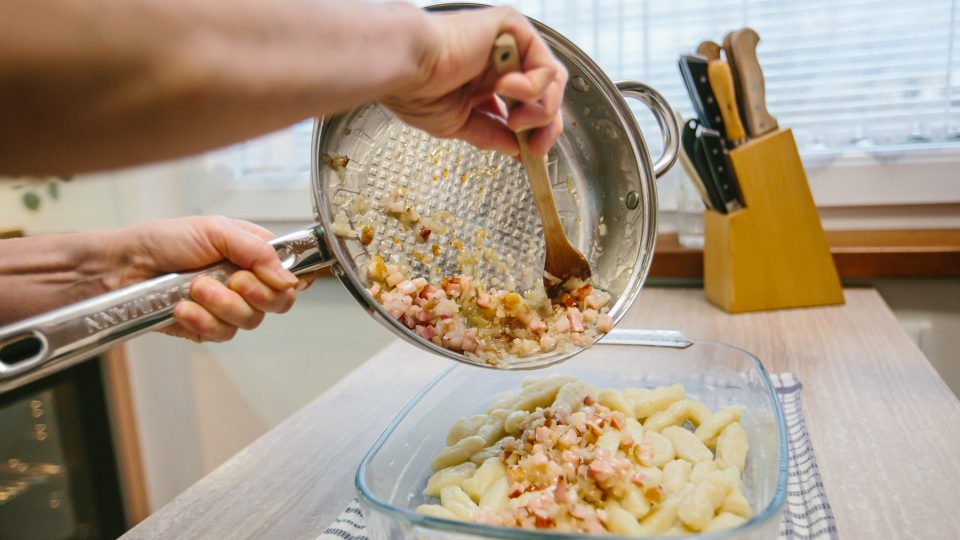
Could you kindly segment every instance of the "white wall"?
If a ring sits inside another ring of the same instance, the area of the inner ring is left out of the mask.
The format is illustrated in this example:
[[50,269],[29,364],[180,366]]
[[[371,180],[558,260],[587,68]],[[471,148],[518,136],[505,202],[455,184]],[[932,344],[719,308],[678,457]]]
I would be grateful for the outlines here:
[[160,335],[146,335],[130,342],[127,349],[148,483],[148,493],[153,510],[159,507],[316,396],[393,339],[391,333],[370,318],[337,280],[323,279],[301,294],[291,313],[267,318],[257,331],[241,333],[230,343],[198,345]]
[[875,280],[868,283],[878,289],[884,299],[893,310],[902,326],[933,364],[955,395],[960,396],[960,280]]

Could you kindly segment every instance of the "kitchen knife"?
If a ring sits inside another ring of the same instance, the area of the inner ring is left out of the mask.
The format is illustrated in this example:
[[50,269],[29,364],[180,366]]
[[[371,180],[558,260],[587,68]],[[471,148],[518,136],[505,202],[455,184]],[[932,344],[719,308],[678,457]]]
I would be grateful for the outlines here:
[[734,147],[744,142],[747,137],[740,117],[732,75],[728,63],[724,60],[711,60],[708,65],[708,79],[722,115],[726,138]]
[[[715,209],[714,204],[707,190],[704,180],[702,176],[693,163],[692,154],[694,148],[696,133],[696,124],[694,125],[691,135],[685,135],[686,123],[679,113],[675,113],[678,125],[683,126],[683,131],[681,134],[681,146],[678,158],[684,171],[696,189],[705,206],[709,209]],[[689,141],[685,140],[689,137]]]
[[743,202],[735,172],[732,166],[724,144],[723,136],[717,131],[707,128],[701,127],[698,136],[698,140],[702,146],[708,165],[719,190],[720,196],[726,209],[731,212],[743,207]]
[[719,189],[711,171],[701,144],[697,138],[697,134],[700,124],[698,120],[692,118],[684,124],[681,135],[681,145],[682,151],[689,159],[704,191],[706,195],[704,202],[707,207],[722,213],[728,213]]
[[705,57],[709,61],[719,60],[720,58],[721,46],[715,42],[708,40],[699,43],[696,51],[698,55]]
[[702,125],[724,133],[723,119],[709,82],[708,75],[708,62],[704,57],[693,55],[681,55],[679,62],[680,70],[695,110]]
[[775,130],[778,126],[777,120],[767,110],[765,100],[765,85],[762,71],[756,53],[756,47],[760,40],[759,35],[749,27],[727,34],[724,40],[724,50],[731,65],[734,79],[737,83],[736,91],[741,101],[741,107],[747,132],[752,138]]

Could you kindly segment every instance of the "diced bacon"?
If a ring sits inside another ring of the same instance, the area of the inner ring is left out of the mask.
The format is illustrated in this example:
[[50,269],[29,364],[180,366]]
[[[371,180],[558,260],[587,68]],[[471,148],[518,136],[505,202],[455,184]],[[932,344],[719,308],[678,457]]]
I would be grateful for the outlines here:
[[441,284],[442,289],[451,297],[459,297],[464,289],[461,283],[461,278],[457,277],[452,277],[444,280]]
[[551,527],[554,523],[554,519],[550,515],[543,513],[535,513],[535,526],[538,528],[547,528]]
[[491,307],[492,297],[489,293],[482,292],[477,295],[476,303],[479,307],[483,308],[487,308]]
[[599,482],[603,482],[613,477],[614,473],[615,472],[611,463],[606,459],[601,458],[595,460],[588,465],[588,477]]
[[594,516],[594,512],[592,508],[584,504],[576,504],[568,511],[572,516],[582,520],[588,519]]
[[557,503],[562,504],[566,504],[568,501],[568,492],[567,494],[568,487],[566,479],[564,476],[560,476],[558,479],[555,490],[555,499]]
[[548,325],[540,319],[536,318],[528,323],[527,327],[531,332],[536,333],[540,333],[545,331],[548,329]]
[[583,322],[583,318],[580,310],[575,307],[569,307],[566,312],[569,319],[570,325],[571,330],[575,332],[583,332],[585,328],[584,329]]
[[427,326],[422,326],[418,327],[418,334],[423,338],[428,340],[437,335],[435,326],[429,325]]
[[463,351],[476,353],[480,351],[480,345],[475,336],[469,332],[466,332],[463,337],[461,345]]
[[579,440],[579,436],[575,430],[569,429],[564,435],[560,437],[559,442],[567,446],[572,446],[576,444]]
[[438,302],[435,309],[433,311],[436,316],[445,318],[452,317],[458,312],[458,305],[454,302],[448,299],[445,299]]
[[607,305],[609,301],[608,295],[595,293],[589,295],[584,299],[584,303],[587,308],[598,310]]
[[419,306],[411,306],[406,309],[404,316],[404,322],[407,327],[414,327],[419,319],[418,320],[418,316],[422,310]]
[[549,462],[549,458],[545,454],[541,453],[536,453],[531,456],[530,461],[531,466],[545,466]]
[[430,294],[438,290],[430,284],[425,284],[420,290],[418,296],[423,299],[429,298]]
[[417,292],[417,287],[412,281],[408,280],[403,280],[396,284],[395,289],[399,292],[405,295],[409,295]]
[[597,322],[596,326],[598,331],[606,333],[611,331],[614,327],[614,323],[612,317],[605,313],[600,313],[597,318]]
[[405,279],[404,275],[398,271],[394,271],[386,277],[385,283],[390,287],[394,287]]

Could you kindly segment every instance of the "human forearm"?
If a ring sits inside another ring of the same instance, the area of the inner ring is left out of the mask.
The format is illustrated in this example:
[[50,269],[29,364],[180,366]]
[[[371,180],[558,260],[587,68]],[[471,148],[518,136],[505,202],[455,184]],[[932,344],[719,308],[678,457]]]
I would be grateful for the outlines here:
[[298,0],[271,2],[260,0],[100,0],[94,1],[10,0],[0,21],[0,104],[6,113],[0,144],[0,172],[16,174],[73,173],[184,155],[264,133],[313,115],[327,114],[385,96],[416,76],[428,28],[423,13],[410,6]]
[[259,325],[266,313],[283,313],[292,307],[297,289],[308,284],[314,276],[301,276],[300,280],[282,267],[276,252],[266,241],[273,234],[251,223],[219,217],[194,217],[141,223],[120,229],[0,241],[0,325],[12,322],[140,282],[158,275],[199,269],[226,259],[239,268],[224,284],[203,275],[190,283],[190,300],[180,301],[173,311],[174,322],[160,331],[198,341],[223,341],[231,338],[240,329],[252,329]]
[[102,255],[103,245],[98,246],[96,237],[102,233],[80,233],[76,234],[43,236],[29,238],[0,240],[0,324],[6,324],[102,293],[109,291],[109,274],[104,270],[110,266]]

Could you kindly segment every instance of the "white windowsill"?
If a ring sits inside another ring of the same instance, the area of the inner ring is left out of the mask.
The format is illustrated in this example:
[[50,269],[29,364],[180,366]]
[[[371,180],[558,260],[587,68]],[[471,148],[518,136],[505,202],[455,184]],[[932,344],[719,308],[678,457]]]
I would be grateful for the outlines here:
[[[866,153],[830,158],[813,155],[805,159],[809,182],[818,207],[822,210],[855,208],[869,216],[870,208],[891,207],[921,207],[925,205],[960,205],[960,148],[946,148],[913,153],[908,156],[873,156]],[[219,214],[264,223],[313,221],[312,196],[309,179],[305,178],[276,183],[240,182],[214,178],[204,180],[203,187],[191,189],[191,204],[198,213]],[[676,209],[676,181],[660,181],[660,211],[670,212]]]

